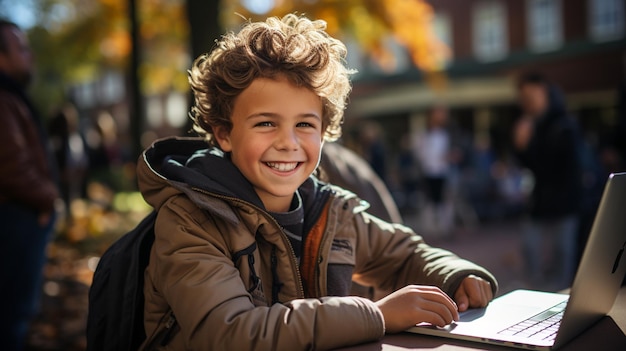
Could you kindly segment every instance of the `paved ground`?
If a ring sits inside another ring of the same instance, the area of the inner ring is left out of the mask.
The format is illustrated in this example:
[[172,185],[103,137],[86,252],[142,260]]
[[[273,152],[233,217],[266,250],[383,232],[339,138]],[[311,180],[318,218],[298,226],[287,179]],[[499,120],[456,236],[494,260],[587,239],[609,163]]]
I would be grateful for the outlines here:
[[462,257],[481,265],[491,271],[499,281],[500,293],[505,293],[518,288],[527,288],[531,285],[525,281],[521,251],[521,241],[517,223],[512,221],[483,224],[470,228],[458,228],[447,238],[440,238],[426,235],[429,243],[449,250]]
[[467,226],[459,226],[453,229],[449,235],[434,234],[427,231],[419,231],[422,227],[419,219],[410,217],[406,219],[406,224],[412,227],[419,233],[423,235],[429,244],[447,249],[462,257],[481,265],[491,271],[497,278],[500,286],[499,295],[520,288],[536,289],[550,291],[555,291],[560,289],[549,282],[537,283],[532,283],[525,277],[522,250],[522,241],[519,220],[514,218],[481,223],[477,222]]

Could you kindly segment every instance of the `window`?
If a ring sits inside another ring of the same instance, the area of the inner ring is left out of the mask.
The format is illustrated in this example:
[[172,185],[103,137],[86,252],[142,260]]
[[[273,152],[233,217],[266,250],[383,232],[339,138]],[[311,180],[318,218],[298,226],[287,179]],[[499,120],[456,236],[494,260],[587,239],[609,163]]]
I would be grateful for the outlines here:
[[504,58],[508,51],[508,33],[506,19],[506,11],[504,4],[492,1],[477,4],[473,12],[473,48],[475,56],[482,61],[496,61]]
[[446,58],[446,62],[443,62],[444,67],[446,67],[450,64],[453,59],[454,54],[453,49],[452,22],[447,14],[440,13],[436,13],[434,17],[433,24],[433,28],[435,35],[442,43],[446,45],[448,54]]
[[527,35],[529,47],[537,51],[544,51],[556,49],[562,44],[562,9],[560,0],[527,0]]
[[589,18],[590,34],[592,38],[599,41],[619,39],[624,36],[624,0],[589,0]]

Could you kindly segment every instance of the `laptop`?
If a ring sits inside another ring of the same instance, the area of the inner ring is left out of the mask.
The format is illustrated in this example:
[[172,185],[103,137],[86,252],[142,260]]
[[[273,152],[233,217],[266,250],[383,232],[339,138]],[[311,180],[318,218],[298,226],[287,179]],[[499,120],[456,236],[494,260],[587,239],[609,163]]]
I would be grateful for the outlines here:
[[588,240],[569,294],[554,293],[519,289],[496,298],[486,308],[469,310],[460,314],[460,320],[442,328],[424,324],[408,329],[408,332],[522,348],[541,350],[555,349],[562,346],[603,317],[611,310],[626,273],[626,226],[626,173],[612,173],[607,180]]

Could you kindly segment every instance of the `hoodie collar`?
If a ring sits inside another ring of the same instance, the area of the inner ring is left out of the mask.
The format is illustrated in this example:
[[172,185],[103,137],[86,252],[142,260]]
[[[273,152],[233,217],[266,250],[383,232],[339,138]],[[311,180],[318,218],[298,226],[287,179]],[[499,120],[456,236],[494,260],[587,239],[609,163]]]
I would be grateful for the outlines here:
[[[254,190],[252,185],[234,165],[227,154],[217,148],[209,146],[203,138],[172,137],[156,141],[149,149],[144,152],[144,161],[154,174],[169,182],[181,183],[217,195],[240,199],[248,202],[265,211],[264,205]],[[321,182],[311,175],[298,190],[302,198],[305,214],[305,232],[309,230],[315,222],[332,191],[330,186]]]
[[219,195],[239,198],[249,202],[260,208],[264,209],[262,202],[254,190],[252,185],[234,165],[225,153],[219,149],[208,145],[204,139],[198,138],[172,138],[158,141],[153,144],[151,148],[146,151],[146,161],[155,172],[165,179],[188,184],[189,186]]

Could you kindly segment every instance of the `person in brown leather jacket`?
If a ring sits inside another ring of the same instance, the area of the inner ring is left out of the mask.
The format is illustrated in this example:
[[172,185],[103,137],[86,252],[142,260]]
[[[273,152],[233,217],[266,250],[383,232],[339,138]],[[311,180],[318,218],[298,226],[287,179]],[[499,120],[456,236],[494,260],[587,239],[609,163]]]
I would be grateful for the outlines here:
[[[139,159],[137,174],[140,189],[146,201],[156,209],[155,238],[145,276],[144,324],[147,337],[142,350],[308,350],[331,349],[381,338],[386,333],[399,332],[423,322],[443,327],[458,318],[459,311],[487,305],[497,290],[497,281],[487,270],[448,251],[430,246],[408,226],[386,222],[368,213],[369,204],[350,191],[322,181],[315,176],[323,144],[337,139],[341,133],[341,121],[350,87],[349,76],[352,72],[343,65],[347,47],[325,33],[325,23],[293,15],[245,24],[239,33],[223,36],[214,51],[197,59],[190,70],[190,83],[196,98],[192,113],[195,129],[202,134],[200,138],[169,138],[156,141]],[[388,294],[377,301],[349,294],[352,281]]]
[[0,19],[0,206],[0,285],[0,338],[3,350],[21,350],[30,319],[36,311],[39,294],[42,269],[45,261],[45,248],[53,230],[54,216],[54,205],[58,192],[47,151],[47,144],[42,125],[25,91],[33,73],[33,61],[26,36],[14,23]]

